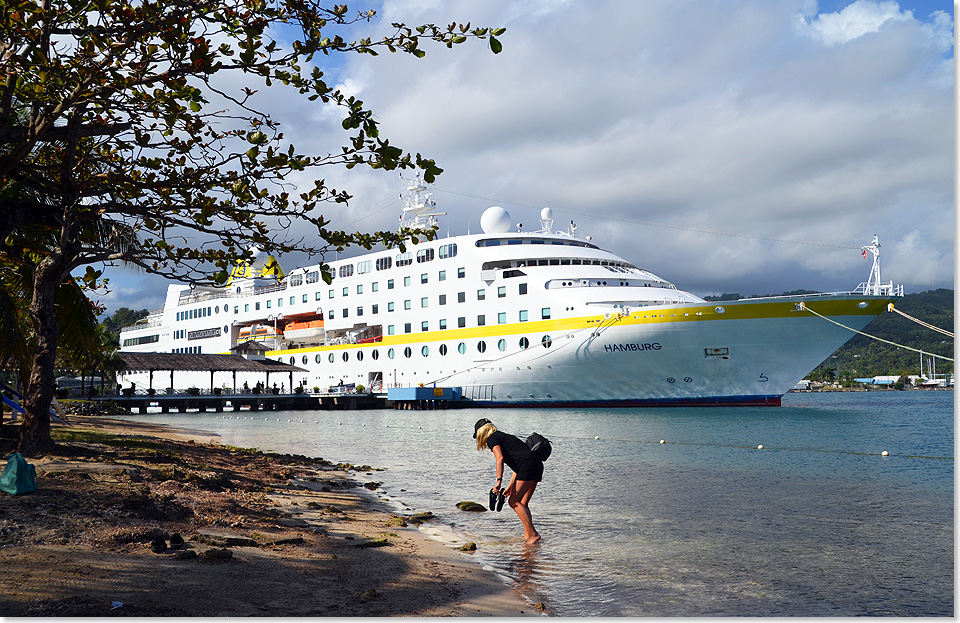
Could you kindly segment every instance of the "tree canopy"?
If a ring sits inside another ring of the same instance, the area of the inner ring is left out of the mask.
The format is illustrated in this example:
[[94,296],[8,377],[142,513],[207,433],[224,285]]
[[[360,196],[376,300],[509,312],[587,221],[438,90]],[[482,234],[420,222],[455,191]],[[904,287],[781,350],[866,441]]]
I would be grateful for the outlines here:
[[[383,38],[348,40],[341,34],[375,16],[372,11],[351,12],[345,4],[324,7],[311,0],[11,0],[0,5],[0,65],[0,252],[16,265],[27,260],[34,279],[29,310],[38,341],[27,393],[28,429],[45,417],[52,389],[57,332],[53,291],[79,267],[88,266],[77,282],[88,289],[101,284],[98,262],[125,262],[166,277],[200,283],[225,282],[229,267],[254,245],[269,253],[304,252],[309,256],[348,246],[400,245],[434,233],[408,230],[366,233],[337,231],[320,211],[325,202],[347,202],[349,194],[316,178],[308,188],[294,188],[287,177],[310,174],[325,166],[420,169],[428,182],[442,171],[433,160],[406,152],[381,136],[373,113],[359,100],[329,85],[322,66],[330,55],[355,53],[373,56],[385,51],[424,56],[422,43],[431,41],[449,47],[482,38],[498,54],[502,29],[457,24],[409,26],[396,22]],[[343,143],[322,154],[300,153],[268,111],[256,108],[259,89],[281,89],[313,106],[337,106],[343,111]],[[42,429],[29,441],[21,439],[21,451],[50,441]],[[223,78],[240,74],[242,81]]]

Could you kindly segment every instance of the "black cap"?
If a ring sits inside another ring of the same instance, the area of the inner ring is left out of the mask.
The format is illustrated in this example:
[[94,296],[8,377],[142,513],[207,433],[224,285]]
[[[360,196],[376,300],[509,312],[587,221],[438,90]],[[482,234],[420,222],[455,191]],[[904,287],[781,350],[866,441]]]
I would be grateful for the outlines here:
[[475,423],[475,431],[472,438],[476,439],[478,430],[487,423],[491,423],[490,419],[482,418]]

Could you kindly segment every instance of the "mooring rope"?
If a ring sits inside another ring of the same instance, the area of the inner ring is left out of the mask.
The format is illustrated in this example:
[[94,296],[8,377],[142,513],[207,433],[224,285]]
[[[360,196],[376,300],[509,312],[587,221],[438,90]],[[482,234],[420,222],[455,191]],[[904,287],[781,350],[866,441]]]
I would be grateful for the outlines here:
[[888,306],[888,310],[896,313],[902,316],[923,326],[946,335],[952,338],[955,337],[954,333],[938,327],[908,315],[901,311],[895,308],[892,303]]
[[947,361],[954,362],[953,358],[946,357],[897,343],[875,336],[863,332],[852,328],[822,315],[811,309],[805,303],[800,303],[801,308],[823,319],[836,325],[863,336],[895,346]]

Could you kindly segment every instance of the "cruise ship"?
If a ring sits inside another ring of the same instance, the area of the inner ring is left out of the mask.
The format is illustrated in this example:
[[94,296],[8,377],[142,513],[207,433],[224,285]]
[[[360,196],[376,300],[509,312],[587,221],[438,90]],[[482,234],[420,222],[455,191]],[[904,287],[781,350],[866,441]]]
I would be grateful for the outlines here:
[[[121,333],[121,351],[228,354],[241,345],[258,344],[267,357],[302,369],[290,376],[298,391],[324,391],[344,385],[384,394],[391,387],[460,387],[463,396],[482,406],[530,406],[780,405],[782,395],[902,295],[902,286],[879,283],[879,242],[861,248],[875,255],[870,278],[851,292],[756,298],[711,303],[577,235],[575,224],[556,230],[550,208],[542,209],[539,228],[528,230],[514,223],[505,209],[491,206],[480,217],[482,233],[453,236],[409,246],[407,251],[383,250],[332,262],[333,283],[325,284],[317,264],[284,272],[275,258],[260,253],[236,269],[226,287],[212,288],[169,285],[164,307]],[[409,181],[400,224],[415,227],[435,226],[439,215],[427,187],[418,179]],[[216,381],[209,372],[178,371],[175,389],[221,385],[226,392],[264,379],[225,374]],[[146,372],[128,371],[121,380],[145,389],[154,380]]]

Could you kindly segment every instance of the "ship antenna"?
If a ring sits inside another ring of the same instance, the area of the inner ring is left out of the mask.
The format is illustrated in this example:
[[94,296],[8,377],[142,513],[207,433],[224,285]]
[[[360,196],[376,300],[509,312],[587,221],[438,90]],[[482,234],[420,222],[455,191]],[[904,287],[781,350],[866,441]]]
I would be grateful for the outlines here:
[[886,285],[881,282],[880,271],[880,245],[878,237],[875,233],[871,244],[860,247],[863,257],[866,258],[869,251],[872,256],[872,265],[869,277],[867,282],[860,284],[856,291],[862,291],[866,295],[891,295],[902,296],[903,285],[895,286],[892,281]]

